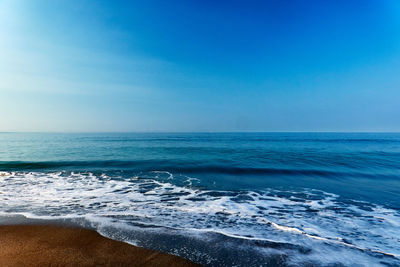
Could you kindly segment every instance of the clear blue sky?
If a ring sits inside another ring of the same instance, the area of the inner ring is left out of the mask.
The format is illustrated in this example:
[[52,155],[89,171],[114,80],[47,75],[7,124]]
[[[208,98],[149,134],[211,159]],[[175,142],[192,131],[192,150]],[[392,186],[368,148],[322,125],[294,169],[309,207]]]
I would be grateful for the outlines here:
[[207,1],[203,0],[161,1],[108,1],[0,0],[0,131],[261,131],[400,131],[400,0],[296,1],[273,0],[253,1]]

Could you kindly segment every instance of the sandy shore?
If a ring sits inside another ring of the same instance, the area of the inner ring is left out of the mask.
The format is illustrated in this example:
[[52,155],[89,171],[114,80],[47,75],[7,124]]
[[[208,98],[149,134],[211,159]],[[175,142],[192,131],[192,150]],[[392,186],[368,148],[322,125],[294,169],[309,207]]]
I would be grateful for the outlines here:
[[11,226],[0,226],[0,266],[199,266],[179,257],[149,250],[137,247],[121,242],[116,241],[106,238],[91,230],[75,228],[67,228],[58,226],[38,225],[15,225]]

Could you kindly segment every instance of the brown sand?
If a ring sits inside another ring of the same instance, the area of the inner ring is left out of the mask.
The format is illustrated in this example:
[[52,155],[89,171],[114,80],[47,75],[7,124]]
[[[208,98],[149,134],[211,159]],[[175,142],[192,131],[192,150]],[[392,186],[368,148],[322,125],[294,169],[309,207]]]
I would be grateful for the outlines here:
[[15,225],[11,226],[0,226],[0,266],[200,266],[179,257],[149,250],[106,238],[94,231],[85,229],[43,225]]

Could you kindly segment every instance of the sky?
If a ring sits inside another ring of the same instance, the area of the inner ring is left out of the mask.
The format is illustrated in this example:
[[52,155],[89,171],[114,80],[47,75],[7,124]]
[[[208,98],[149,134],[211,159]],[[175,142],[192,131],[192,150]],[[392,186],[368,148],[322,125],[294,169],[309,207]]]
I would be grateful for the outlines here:
[[400,131],[400,0],[321,1],[271,0],[214,1],[202,0],[140,1],[0,0],[0,131],[102,132],[151,131],[181,132],[278,131]]

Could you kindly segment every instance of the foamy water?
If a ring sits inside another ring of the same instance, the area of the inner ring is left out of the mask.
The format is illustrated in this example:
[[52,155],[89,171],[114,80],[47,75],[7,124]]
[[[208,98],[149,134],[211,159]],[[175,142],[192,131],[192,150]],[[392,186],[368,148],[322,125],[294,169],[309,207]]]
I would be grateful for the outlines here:
[[[217,236],[222,235],[228,238],[233,250],[248,246],[260,257],[267,259],[270,255],[285,255],[281,265],[312,264],[318,265],[341,264],[348,266],[377,266],[387,264],[395,266],[400,264],[400,215],[399,211],[363,201],[355,201],[343,200],[339,195],[311,189],[292,191],[272,189],[258,190],[207,190],[199,186],[199,181],[195,178],[162,171],[153,171],[130,177],[114,175],[72,172],[0,172],[0,212],[3,217],[20,214],[29,218],[44,219],[66,219],[83,224],[89,224],[105,235],[139,245],[144,242],[145,235],[135,235],[138,231],[155,233],[159,232],[185,236],[205,242],[218,240]],[[218,265],[218,259],[209,258],[212,253],[207,253],[207,249],[193,247],[188,251],[171,243],[169,248],[163,249],[204,264]]]

